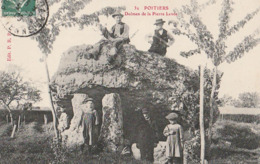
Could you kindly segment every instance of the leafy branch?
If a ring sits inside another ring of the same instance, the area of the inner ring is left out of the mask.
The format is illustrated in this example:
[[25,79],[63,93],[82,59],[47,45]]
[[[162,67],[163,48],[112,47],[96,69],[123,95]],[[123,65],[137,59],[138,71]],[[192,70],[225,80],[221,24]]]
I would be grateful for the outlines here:
[[[115,12],[117,10],[123,10],[126,8],[122,7],[107,7],[100,10],[91,14],[85,14],[78,16],[77,17],[77,13],[85,8],[87,4],[91,2],[91,0],[83,0],[79,1],[73,0],[68,0],[64,2],[62,2],[60,7],[52,16],[49,20],[46,25],[41,31],[41,32],[31,38],[38,42],[38,46],[42,52],[46,55],[50,54],[53,48],[53,45],[61,31],[61,27],[69,28],[72,27],[79,26],[79,29],[83,30],[85,26],[93,25],[95,22],[99,22],[98,16],[103,15],[108,16]],[[54,2],[50,2],[49,6],[51,6],[55,4],[60,2],[60,0],[55,0]]]

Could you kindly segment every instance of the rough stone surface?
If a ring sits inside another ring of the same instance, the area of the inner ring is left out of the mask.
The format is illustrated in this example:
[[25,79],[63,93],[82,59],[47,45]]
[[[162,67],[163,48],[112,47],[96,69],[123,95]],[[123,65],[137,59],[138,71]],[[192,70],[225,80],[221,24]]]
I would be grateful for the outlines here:
[[104,96],[102,103],[103,108],[102,109],[103,113],[103,117],[99,140],[103,145],[105,150],[116,152],[121,151],[120,149],[122,148],[123,144],[123,115],[121,105],[121,100],[119,94],[112,93]]
[[90,48],[90,46],[85,45],[72,47],[64,53],[57,72],[52,79],[54,84],[59,84],[60,89],[64,89],[68,92],[77,92],[81,88],[91,88],[95,86],[102,86],[108,88],[128,88],[141,89],[154,87],[160,89],[165,88],[171,88],[172,82],[176,80],[185,70],[183,66],[170,59],[162,57],[156,54],[137,50],[134,46],[127,44],[123,46],[123,50],[119,51],[114,63],[109,63],[108,60],[109,57],[108,52],[112,45],[111,43],[107,43],[102,49],[101,54],[97,60],[86,58],[81,54],[87,53]]
[[69,123],[68,125],[69,121],[69,119],[67,114],[66,113],[62,113],[60,116],[59,120],[58,121],[59,123],[58,128],[60,132],[62,132],[69,127]]
[[73,112],[74,114],[70,124],[70,128],[61,133],[62,135],[63,141],[67,146],[72,148],[75,147],[82,145],[84,142],[83,133],[83,129],[81,125],[80,124],[81,118],[83,114],[83,109],[87,107],[85,105],[83,102],[88,96],[85,94],[74,94],[74,96],[72,100]]

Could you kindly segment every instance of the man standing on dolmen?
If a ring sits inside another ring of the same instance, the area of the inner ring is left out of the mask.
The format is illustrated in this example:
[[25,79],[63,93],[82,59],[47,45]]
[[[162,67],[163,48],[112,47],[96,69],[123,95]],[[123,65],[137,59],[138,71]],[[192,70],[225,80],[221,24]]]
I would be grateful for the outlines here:
[[151,46],[149,50],[147,51],[152,52],[159,54],[161,56],[165,56],[165,55],[167,51],[167,47],[171,46],[173,44],[174,40],[172,36],[163,28],[163,26],[165,22],[163,19],[157,19],[155,23],[154,24],[156,27],[154,34],[152,38],[152,39],[153,40],[148,42],[151,43]]

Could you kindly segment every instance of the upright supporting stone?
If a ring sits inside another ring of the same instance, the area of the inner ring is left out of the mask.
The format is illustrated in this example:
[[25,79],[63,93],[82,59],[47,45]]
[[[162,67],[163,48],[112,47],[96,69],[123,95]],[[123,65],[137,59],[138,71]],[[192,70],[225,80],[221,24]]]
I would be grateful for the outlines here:
[[83,129],[81,125],[80,124],[83,113],[83,109],[87,108],[86,107],[85,103],[84,105],[84,100],[89,96],[85,94],[74,94],[74,96],[72,100],[73,111],[74,115],[70,123],[69,129],[66,130],[61,133],[62,137],[63,143],[65,143],[67,147],[72,148],[76,148],[84,144],[83,131]]
[[114,152],[121,151],[123,143],[123,115],[121,105],[121,100],[119,94],[113,93],[104,96],[102,103],[103,119],[100,133],[99,140],[103,145],[105,150]]

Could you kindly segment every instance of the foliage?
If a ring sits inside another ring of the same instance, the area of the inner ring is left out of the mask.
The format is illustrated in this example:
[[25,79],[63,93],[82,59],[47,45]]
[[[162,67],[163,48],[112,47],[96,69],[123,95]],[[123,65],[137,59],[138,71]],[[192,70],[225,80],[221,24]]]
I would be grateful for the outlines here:
[[57,11],[51,15],[45,27],[36,35],[31,38],[35,40],[38,42],[38,46],[43,53],[47,55],[50,54],[53,48],[53,45],[61,31],[61,27],[69,28],[77,26],[82,30],[86,26],[92,25],[99,22],[99,20],[98,16],[103,15],[108,16],[115,12],[116,10],[120,11],[126,9],[123,7],[106,7],[102,9],[91,14],[83,14],[79,16],[78,15],[77,13],[84,9],[92,0],[83,0],[79,1],[75,0],[68,0],[64,1],[57,0],[48,2],[49,6],[51,11],[53,5],[60,5],[60,7],[54,11]]
[[[184,127],[184,129],[189,130],[193,133],[194,133],[196,132],[194,131],[199,129],[199,90],[200,85],[199,82],[199,74],[200,70],[195,70],[197,71],[190,71],[192,72],[185,71],[181,72],[178,76],[179,81],[174,82],[174,85],[176,85],[172,94],[171,97],[173,97],[172,102],[168,102],[168,104],[176,104],[176,109],[180,109],[181,117],[181,123]],[[205,95],[204,108],[206,109],[205,112],[205,127],[208,128],[209,124],[209,110],[210,106],[209,102],[212,86],[212,79],[213,73],[209,69],[205,69],[207,70],[204,70],[205,86],[204,84]],[[215,110],[214,111],[214,122],[215,122],[219,114],[219,112],[217,106],[219,101],[218,96],[218,92],[216,92],[214,96],[216,100],[216,102],[214,106]],[[216,90],[218,91],[220,87],[220,83],[222,75],[222,73],[218,71],[217,78],[217,85]]]
[[40,93],[40,92],[38,89],[28,82],[23,80],[22,76],[17,72],[10,72],[1,71],[0,74],[0,99],[2,104],[9,107],[10,104],[15,101],[29,101],[36,102],[41,100]]
[[233,97],[232,97],[228,95],[225,95],[219,99],[219,105],[223,107],[224,106],[234,105],[233,104],[234,100]]
[[214,140],[217,140],[214,142],[218,142],[221,140],[231,142],[231,146],[233,146],[237,148],[256,149],[257,148],[260,146],[259,139],[260,141],[260,137],[259,134],[256,133],[251,130],[253,128],[249,126],[251,124],[236,123],[231,121],[227,122],[228,121],[221,123],[218,124],[218,125],[213,136]]
[[[183,35],[187,37],[198,46],[197,49],[186,52],[181,52],[181,56],[187,57],[191,56],[202,51],[204,51],[207,55],[212,61],[215,66],[217,66],[225,61],[229,62],[233,62],[244,55],[244,53],[249,51],[260,43],[260,38],[256,38],[259,33],[259,28],[249,35],[245,37],[243,41],[237,45],[234,49],[228,52],[226,49],[227,47],[225,42],[227,38],[236,33],[245,26],[244,25],[254,18],[259,13],[260,9],[259,7],[254,11],[246,15],[245,18],[239,21],[234,25],[230,27],[229,23],[230,21],[230,15],[234,9],[232,8],[233,2],[230,0],[223,0],[222,9],[219,15],[219,37],[215,40],[205,24],[201,20],[199,16],[199,10],[200,12],[203,5],[204,9],[207,6],[215,3],[215,1],[210,1],[205,4],[199,5],[195,0],[191,0],[191,4],[182,7],[182,9],[177,9],[173,10],[179,15],[177,17],[178,21],[176,22],[172,32],[177,35]],[[186,21],[189,20],[189,22]]]
[[187,155],[187,159],[189,162],[190,163],[200,163],[200,135],[199,131],[196,131],[195,135],[192,139],[185,142],[185,147],[184,151]]
[[256,92],[246,92],[239,94],[238,100],[239,104],[238,102],[237,107],[255,108],[259,105],[259,102],[260,98],[258,93]]
[[68,149],[67,149],[64,147],[62,147],[61,142],[54,138],[52,142],[50,143],[52,151],[53,151],[54,158],[51,161],[52,164],[63,164],[66,160],[66,154],[69,153]]
[[[228,37],[237,32],[250,20],[256,16],[259,12],[259,8],[252,13],[247,14],[245,18],[230,28],[229,29],[230,15],[233,11],[232,6],[233,3],[232,0],[223,0],[222,9],[219,15],[219,35],[217,39],[214,39],[211,33],[203,22],[199,15],[201,5],[199,5],[197,1],[191,0],[190,5],[183,6],[181,10],[175,9],[175,12],[178,13],[177,19],[178,21],[177,23],[173,23],[174,27],[172,32],[177,35],[183,35],[189,38],[193,42],[197,45],[197,49],[186,52],[182,52],[179,54],[185,57],[189,57],[197,53],[201,53],[203,51],[212,61],[215,67],[215,71],[217,70],[217,66],[224,62],[233,62],[240,58],[247,52],[248,52],[260,43],[260,38],[255,38],[259,33],[259,29],[247,36],[232,50],[228,52],[227,47],[225,42]],[[213,121],[214,103],[217,101],[214,98],[215,90],[215,86],[213,86],[211,92],[211,98],[207,101],[210,101],[210,114],[209,143],[211,143]],[[210,1],[205,6],[216,3],[214,1]],[[201,149],[202,161],[204,157],[203,156],[204,148]],[[216,74],[212,79],[216,79]],[[201,121],[203,125],[203,118]],[[179,22],[180,26],[177,26]],[[189,20],[189,22],[186,21]]]
[[238,122],[243,123],[241,122],[248,123],[252,123],[259,124],[260,122],[260,117],[259,115],[255,115],[247,114],[249,115],[243,114],[226,114],[221,117],[224,120],[229,120]]

